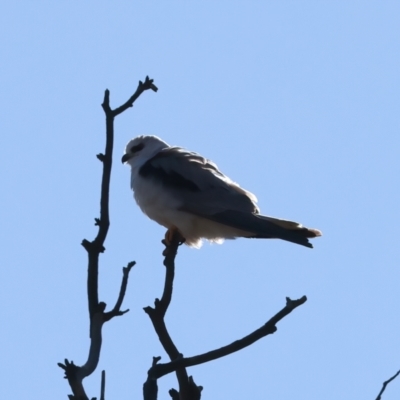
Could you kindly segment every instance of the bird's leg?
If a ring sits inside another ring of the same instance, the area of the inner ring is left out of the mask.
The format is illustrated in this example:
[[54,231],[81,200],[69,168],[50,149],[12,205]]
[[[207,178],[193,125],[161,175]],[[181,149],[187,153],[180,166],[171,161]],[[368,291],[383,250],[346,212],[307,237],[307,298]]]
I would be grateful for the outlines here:
[[164,237],[165,244],[168,246],[171,244],[174,234],[175,230],[176,232],[176,227],[174,227],[167,229],[167,230]]
[[176,254],[177,249],[179,245],[183,244],[185,241],[185,239],[180,232],[174,225],[172,228],[170,228],[166,231],[164,240],[162,240],[162,242],[166,247],[163,252],[163,255],[167,257],[168,256],[172,254]]
[[166,231],[164,241],[166,246],[169,246],[175,240],[177,240],[180,244],[184,242],[186,240],[185,239],[180,232],[177,227],[173,226]]

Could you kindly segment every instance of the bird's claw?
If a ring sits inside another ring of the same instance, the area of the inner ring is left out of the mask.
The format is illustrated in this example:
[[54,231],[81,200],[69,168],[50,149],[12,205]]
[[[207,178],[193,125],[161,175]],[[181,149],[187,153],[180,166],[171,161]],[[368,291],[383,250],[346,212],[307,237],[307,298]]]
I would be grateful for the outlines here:
[[166,247],[163,252],[163,255],[166,256],[168,255],[170,251],[170,247],[175,244],[175,245],[179,246],[185,242],[185,239],[176,227],[171,227],[173,228],[170,228],[166,231],[165,236],[162,242]]
[[173,228],[170,228],[166,231],[165,236],[163,242],[166,246],[171,246],[174,242],[178,242],[178,246],[184,243],[185,239],[176,227],[171,227]]

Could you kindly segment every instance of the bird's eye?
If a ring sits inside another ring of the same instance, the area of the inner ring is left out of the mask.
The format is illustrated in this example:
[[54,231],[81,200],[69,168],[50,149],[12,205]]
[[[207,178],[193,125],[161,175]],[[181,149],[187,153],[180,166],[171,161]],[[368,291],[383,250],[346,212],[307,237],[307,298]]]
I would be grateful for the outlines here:
[[139,143],[139,144],[132,147],[131,146],[130,152],[133,153],[137,152],[143,149],[144,145],[143,143]]

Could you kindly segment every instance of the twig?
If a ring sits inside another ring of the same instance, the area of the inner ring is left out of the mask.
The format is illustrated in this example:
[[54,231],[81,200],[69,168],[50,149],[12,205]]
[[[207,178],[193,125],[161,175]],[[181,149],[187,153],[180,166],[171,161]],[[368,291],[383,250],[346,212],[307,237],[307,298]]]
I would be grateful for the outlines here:
[[140,81],[138,87],[136,91],[126,103],[117,108],[113,111],[113,115],[116,116],[133,106],[133,104],[140,95],[146,90],[150,89],[157,93],[158,89],[154,84],[154,80],[149,78],[147,75],[144,82]]
[[126,291],[127,284],[128,282],[129,274],[131,270],[136,263],[135,261],[131,261],[133,262],[129,262],[127,266],[123,268],[123,278],[121,284],[119,296],[117,301],[112,311],[110,312],[105,313],[105,321],[109,321],[111,319],[116,316],[120,316],[130,311],[129,310],[129,309],[123,311],[119,310],[122,305]]
[[154,374],[158,378],[184,367],[184,368],[201,364],[226,356],[249,346],[263,337],[273,333],[277,330],[276,324],[296,308],[306,302],[307,298],[304,296],[297,300],[292,300],[286,297],[286,306],[261,327],[243,338],[228,345],[212,351],[195,356],[186,358],[180,358],[164,364],[158,364],[153,368],[155,369]]
[[105,381],[106,377],[105,370],[102,371],[101,380],[101,385],[100,396],[100,400],[105,400]]
[[381,397],[383,393],[386,389],[387,385],[392,381],[400,374],[400,370],[390,378],[387,380],[383,382],[383,384],[382,388],[377,397],[376,400],[381,400]]

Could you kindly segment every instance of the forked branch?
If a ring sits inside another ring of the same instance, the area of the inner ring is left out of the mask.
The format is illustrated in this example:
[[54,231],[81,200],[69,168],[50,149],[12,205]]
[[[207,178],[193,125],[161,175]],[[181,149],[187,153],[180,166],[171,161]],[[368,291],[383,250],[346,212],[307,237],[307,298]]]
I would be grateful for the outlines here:
[[112,311],[105,313],[106,305],[104,302],[100,302],[96,311],[92,317],[90,323],[90,345],[88,357],[86,363],[81,366],[76,366],[73,362],[65,359],[64,364],[58,362],[58,366],[64,370],[66,379],[68,379],[75,400],[87,400],[88,398],[83,387],[83,379],[93,373],[97,367],[100,357],[102,341],[102,330],[103,324],[114,317],[122,315],[130,310],[121,311],[120,308],[125,294],[129,273],[135,262],[130,262],[128,266],[123,268],[123,277],[120,291],[117,302]]
[[286,305],[262,326],[243,338],[228,345],[212,351],[195,356],[186,358],[182,356],[179,352],[168,332],[164,319],[166,312],[171,301],[175,268],[175,259],[178,247],[183,241],[179,234],[175,234],[171,243],[166,244],[166,248],[163,254],[165,256],[164,263],[166,270],[164,289],[161,300],[155,299],[155,307],[146,307],[144,310],[149,316],[160,341],[171,361],[167,363],[158,363],[160,358],[154,358],[152,365],[148,372],[148,378],[144,386],[144,400],[157,400],[157,379],[172,372],[176,372],[179,384],[179,392],[173,389],[170,391],[170,395],[173,399],[186,400],[200,399],[202,387],[195,384],[193,378],[187,374],[186,368],[208,362],[226,356],[249,346],[262,338],[275,332],[277,329],[276,324],[297,308],[307,301],[306,295],[296,300],[286,299]]
[[305,303],[308,299],[304,296],[297,300],[291,300],[290,298],[286,298],[286,306],[261,327],[251,333],[243,338],[223,347],[196,356],[185,358],[182,357],[168,363],[161,364],[157,364],[152,372],[157,378],[159,378],[176,370],[183,367],[184,368],[197,365],[221,358],[238,351],[249,346],[260,339],[266,336],[274,333],[277,329],[276,324],[290,313],[296,308]]
[[[121,309],[127,286],[129,273],[135,263],[131,262],[123,270],[123,276],[118,298],[114,307],[111,311],[105,312],[106,304],[98,300],[98,284],[99,254],[105,251],[104,245],[110,224],[109,209],[109,196],[114,136],[114,118],[133,105],[134,101],[146,90],[151,89],[157,92],[157,88],[147,76],[144,82],[140,81],[134,94],[121,106],[113,110],[110,106],[110,90],[105,90],[104,99],[102,105],[106,118],[106,140],[105,153],[96,155],[103,165],[100,205],[100,217],[95,219],[95,224],[98,228],[98,233],[93,241],[83,240],[82,245],[88,253],[88,269],[87,288],[90,325],[90,346],[88,358],[85,364],[77,367],[73,362],[65,359],[64,363],[57,363],[65,371],[65,377],[69,382],[73,395],[69,395],[70,399],[79,400],[88,400],[82,383],[83,379],[91,374],[97,367],[101,351],[102,337],[102,325],[114,317],[124,314],[130,310],[121,311]],[[101,394],[104,398],[104,388]]]

